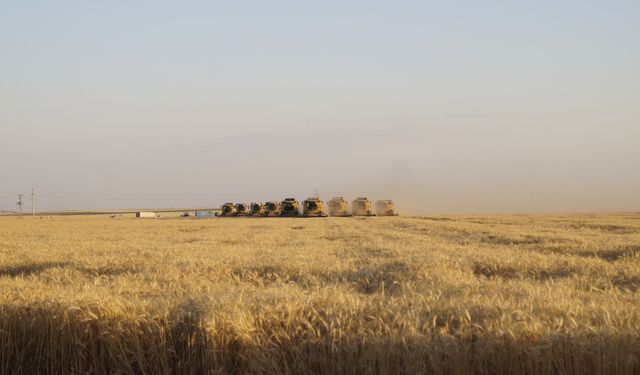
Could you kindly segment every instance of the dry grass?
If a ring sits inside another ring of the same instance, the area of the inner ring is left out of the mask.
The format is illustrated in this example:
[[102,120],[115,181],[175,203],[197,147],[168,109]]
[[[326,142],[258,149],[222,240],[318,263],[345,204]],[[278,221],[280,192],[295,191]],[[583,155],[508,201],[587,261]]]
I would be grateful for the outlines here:
[[640,215],[576,215],[572,216],[529,216],[389,218],[150,220],[60,217],[51,220],[0,218],[0,373],[216,373],[640,373]]

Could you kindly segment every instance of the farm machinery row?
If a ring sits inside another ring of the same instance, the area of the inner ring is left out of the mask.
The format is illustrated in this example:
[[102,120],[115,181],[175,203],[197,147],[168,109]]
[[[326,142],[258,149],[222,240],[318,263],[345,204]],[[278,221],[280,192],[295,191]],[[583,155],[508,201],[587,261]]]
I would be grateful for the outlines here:
[[255,202],[250,204],[242,203],[226,203],[221,206],[220,213],[216,216],[227,217],[238,217],[242,216],[251,217],[318,217],[335,216],[339,217],[360,216],[394,216],[398,215],[395,211],[393,202],[390,200],[377,200],[374,209],[371,202],[365,197],[359,197],[352,201],[351,206],[351,210],[349,210],[348,203],[343,197],[333,197],[327,204],[327,212],[324,208],[324,202],[317,197],[309,197],[300,204],[295,198],[287,198],[280,202],[276,201],[269,201],[265,203]]

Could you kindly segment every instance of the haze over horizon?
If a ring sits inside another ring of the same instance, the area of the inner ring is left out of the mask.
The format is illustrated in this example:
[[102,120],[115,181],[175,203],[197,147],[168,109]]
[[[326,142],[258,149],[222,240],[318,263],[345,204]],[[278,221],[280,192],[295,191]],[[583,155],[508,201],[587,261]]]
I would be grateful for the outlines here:
[[216,206],[226,201],[278,200],[290,196],[303,199],[317,191],[324,200],[335,195],[395,200],[401,214],[640,211],[640,5],[639,1],[483,2],[362,1],[309,3],[287,2],[150,2],[4,1],[0,5],[0,210],[15,210],[16,194],[25,193],[26,211],[31,187],[36,189],[38,210],[146,207]]

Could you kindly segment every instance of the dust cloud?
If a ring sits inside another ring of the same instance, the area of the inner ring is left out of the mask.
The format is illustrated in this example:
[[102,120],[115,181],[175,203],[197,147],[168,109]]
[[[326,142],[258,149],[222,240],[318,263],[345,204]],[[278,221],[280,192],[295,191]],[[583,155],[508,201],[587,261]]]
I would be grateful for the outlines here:
[[[96,208],[217,206],[223,202],[280,200],[286,197],[306,198],[317,192],[324,201],[339,195],[350,201],[359,195],[375,199],[392,199],[402,214],[498,212],[550,212],[631,211],[640,209],[638,193],[640,189],[638,137],[630,137],[638,130],[621,128],[627,137],[603,127],[573,128],[550,121],[535,120],[536,126],[509,126],[503,121],[482,122],[475,119],[454,120],[443,118],[438,121],[388,120],[394,124],[323,125],[319,127],[293,128],[225,135],[212,128],[191,129],[187,137],[179,128],[158,131],[151,142],[134,132],[109,135],[118,142],[102,142],[96,138],[79,143],[62,137],[42,138],[33,150],[20,156],[20,168],[3,160],[3,168],[16,178],[4,183],[3,190],[29,192],[32,185],[38,189],[38,209],[92,209]],[[3,192],[2,207],[12,208],[14,195]]]

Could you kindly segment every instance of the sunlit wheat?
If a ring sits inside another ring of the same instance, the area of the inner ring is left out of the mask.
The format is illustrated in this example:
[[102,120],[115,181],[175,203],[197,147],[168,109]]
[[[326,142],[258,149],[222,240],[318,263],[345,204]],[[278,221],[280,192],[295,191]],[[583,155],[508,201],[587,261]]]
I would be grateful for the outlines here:
[[0,373],[211,373],[215,372],[304,374],[309,373],[640,373],[640,215],[569,215],[565,216],[462,216],[419,218],[233,219],[115,219],[92,217],[56,217],[51,220],[0,218]]

